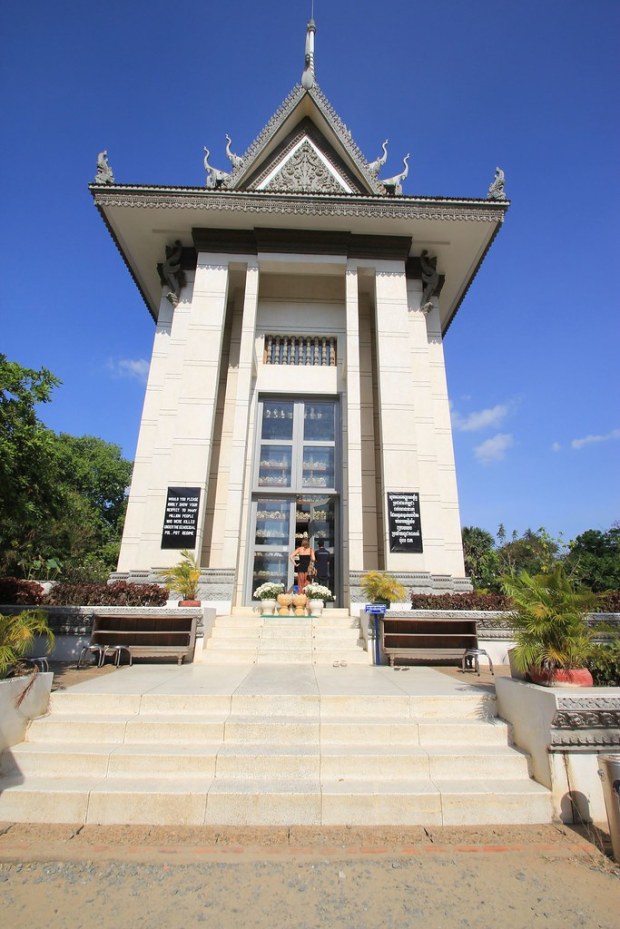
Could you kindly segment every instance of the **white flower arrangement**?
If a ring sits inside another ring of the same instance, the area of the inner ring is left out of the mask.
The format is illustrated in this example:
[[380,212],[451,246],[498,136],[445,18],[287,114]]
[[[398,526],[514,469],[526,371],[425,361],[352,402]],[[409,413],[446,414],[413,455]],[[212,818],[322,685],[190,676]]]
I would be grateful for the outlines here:
[[284,593],[284,584],[271,582],[266,582],[258,587],[253,594],[254,599],[262,600],[277,599],[278,595]]
[[326,602],[330,602],[335,599],[330,589],[322,585],[314,583],[310,583],[305,586],[304,593],[307,595],[308,599],[320,599]]

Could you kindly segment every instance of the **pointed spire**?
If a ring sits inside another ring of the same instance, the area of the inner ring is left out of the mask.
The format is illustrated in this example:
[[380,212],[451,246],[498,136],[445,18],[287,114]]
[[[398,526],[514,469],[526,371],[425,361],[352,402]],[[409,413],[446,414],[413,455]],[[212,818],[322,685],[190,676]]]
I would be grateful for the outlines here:
[[302,76],[301,83],[305,90],[311,89],[315,84],[314,51],[314,37],[316,30],[316,24],[312,17],[307,24],[307,28],[305,52],[305,61],[304,70]]

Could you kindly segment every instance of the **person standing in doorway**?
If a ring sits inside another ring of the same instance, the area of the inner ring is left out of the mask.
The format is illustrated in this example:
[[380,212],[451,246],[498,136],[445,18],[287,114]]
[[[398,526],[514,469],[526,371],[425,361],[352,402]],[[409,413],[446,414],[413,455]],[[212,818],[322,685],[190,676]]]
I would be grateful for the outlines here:
[[318,543],[318,548],[315,553],[315,560],[317,575],[317,582],[324,586],[329,587],[330,565],[330,554],[325,547],[324,540],[320,539]]
[[289,556],[290,561],[295,565],[297,573],[297,581],[299,593],[303,593],[308,583],[308,573],[309,565],[315,562],[315,551],[310,547],[308,533],[303,533],[301,544]]

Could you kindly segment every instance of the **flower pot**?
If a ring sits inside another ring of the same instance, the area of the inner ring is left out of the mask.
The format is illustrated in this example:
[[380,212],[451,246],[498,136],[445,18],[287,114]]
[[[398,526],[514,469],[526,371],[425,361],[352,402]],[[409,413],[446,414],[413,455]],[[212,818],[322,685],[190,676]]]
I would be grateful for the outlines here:
[[293,596],[292,600],[295,610],[295,615],[302,616],[300,615],[305,615],[305,607],[308,600],[307,596],[304,594],[297,594]]
[[261,615],[264,616],[274,615],[276,608],[276,602],[275,598],[273,599],[265,599],[260,601],[260,607]]
[[549,686],[570,686],[593,687],[593,680],[591,672],[587,668],[571,669],[557,669],[549,670],[537,668],[530,668],[528,671],[528,677],[531,682],[538,684]]
[[192,599],[183,599],[178,601],[178,605],[181,607],[201,607],[201,601]]
[[277,601],[279,605],[278,611],[279,615],[291,615],[292,609],[292,602],[293,598],[291,594],[281,594],[277,596]]
[[324,605],[323,600],[319,599],[310,599],[308,602],[308,607],[311,617],[318,617],[322,615]]
[[526,681],[526,673],[517,669],[514,659],[515,648],[510,648],[512,649],[508,649],[507,654],[509,662],[511,677],[514,679]]

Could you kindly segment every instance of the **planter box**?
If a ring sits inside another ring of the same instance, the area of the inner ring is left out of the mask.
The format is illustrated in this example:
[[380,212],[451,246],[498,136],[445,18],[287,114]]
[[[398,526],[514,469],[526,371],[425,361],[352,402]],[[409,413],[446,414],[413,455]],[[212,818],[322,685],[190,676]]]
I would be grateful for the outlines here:
[[36,673],[32,686],[20,705],[16,706],[17,701],[31,680],[31,675],[27,676],[0,680],[0,752],[23,741],[29,722],[33,719],[46,713],[48,708],[53,676],[51,672]]
[[552,688],[498,676],[495,681],[499,716],[511,724],[514,744],[530,755],[534,779],[552,791],[555,817],[566,823],[607,822],[601,782],[598,773],[600,754],[620,751],[620,688]]

